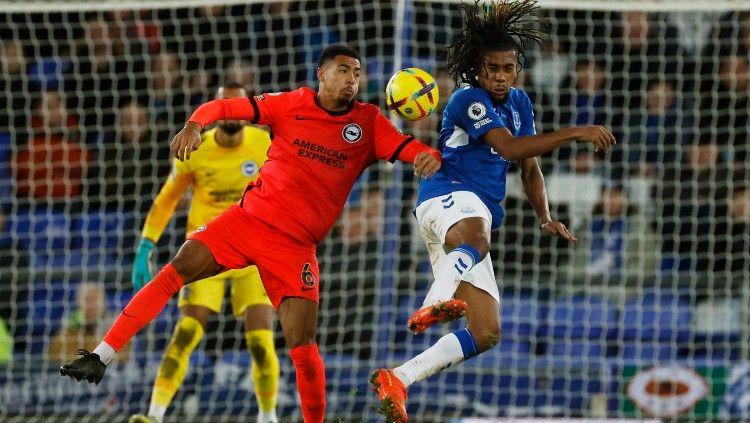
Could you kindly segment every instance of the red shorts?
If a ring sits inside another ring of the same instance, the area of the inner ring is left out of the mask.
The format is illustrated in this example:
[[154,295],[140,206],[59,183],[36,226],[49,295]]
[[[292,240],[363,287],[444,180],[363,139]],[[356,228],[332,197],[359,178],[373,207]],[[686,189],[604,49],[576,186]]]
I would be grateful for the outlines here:
[[303,243],[272,227],[242,209],[238,205],[234,205],[213,219],[204,227],[189,235],[188,239],[197,240],[205,244],[211,252],[216,262],[226,270],[244,268],[250,265],[257,265],[264,287],[272,305],[277,309],[282,300],[287,297],[301,297],[319,303],[319,270],[316,255],[316,246]]

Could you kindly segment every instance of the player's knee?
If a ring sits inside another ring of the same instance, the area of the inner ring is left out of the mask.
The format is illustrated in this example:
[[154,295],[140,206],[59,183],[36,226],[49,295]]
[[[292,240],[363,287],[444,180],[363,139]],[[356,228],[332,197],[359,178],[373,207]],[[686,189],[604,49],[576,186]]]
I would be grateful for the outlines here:
[[485,333],[483,338],[479,341],[479,348],[482,352],[488,350],[492,348],[499,343],[500,339],[500,334],[499,330],[495,331],[492,331]]
[[482,259],[489,253],[490,247],[490,243],[488,239],[486,237],[482,236],[481,238],[476,239],[473,246],[479,253],[482,258]]
[[499,326],[491,325],[478,330],[474,335],[476,344],[479,352],[483,352],[488,350],[492,348],[499,343],[500,339],[500,330]]
[[195,277],[199,272],[195,263],[188,260],[179,255],[173,259],[170,263],[175,270],[180,276],[183,280],[183,283],[185,284],[199,280]]
[[216,262],[209,249],[199,242],[195,242],[187,241],[170,263],[180,276],[185,284],[209,277],[218,273],[221,268]]
[[292,349],[298,347],[315,343],[315,336],[308,334],[301,333],[299,334],[295,334],[286,336],[285,341],[288,349]]

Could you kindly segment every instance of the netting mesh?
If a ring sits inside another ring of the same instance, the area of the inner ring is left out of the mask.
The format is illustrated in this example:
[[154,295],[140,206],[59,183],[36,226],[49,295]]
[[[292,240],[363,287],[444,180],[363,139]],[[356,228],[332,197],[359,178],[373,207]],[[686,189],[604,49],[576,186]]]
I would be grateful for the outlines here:
[[[608,5],[579,2],[575,10],[546,8],[551,33],[548,45],[531,51],[518,82],[534,99],[539,132],[574,125],[603,124],[614,130],[619,144],[604,156],[574,145],[540,157],[554,218],[567,222],[580,241],[575,247],[542,235],[515,172],[509,176],[506,223],[493,238],[492,254],[502,294],[502,340],[495,349],[410,388],[408,408],[413,421],[444,421],[472,416],[634,417],[684,414],[695,422],[711,418],[749,418],[748,307],[750,303],[750,181],[748,155],[750,124],[750,13],[743,2],[716,2],[722,12],[693,11],[694,1],[666,12],[660,2],[644,4],[641,11],[601,11]],[[257,93],[314,85],[314,64],[325,45],[345,41],[362,53],[364,70],[360,99],[384,106],[383,87],[396,66],[420,66],[437,77],[443,108],[453,86],[442,67],[444,47],[461,22],[456,2],[314,2],[302,1],[184,7],[144,2],[98,10],[90,3],[45,8],[16,2],[0,13],[0,230],[0,418],[21,421],[79,417],[116,419],[147,409],[153,376],[177,316],[175,301],[139,335],[97,388],[62,380],[55,369],[79,347],[96,345],[114,315],[131,296],[130,273],[134,250],[145,215],[170,169],[168,142],[196,106],[208,100],[223,81],[239,81]],[[337,226],[319,248],[322,283],[319,340],[327,365],[329,418],[344,421],[375,420],[374,396],[367,390],[369,370],[402,363],[463,323],[412,336],[406,329],[406,317],[420,305],[432,275],[412,214],[416,185],[410,168],[380,164],[369,169],[358,183]],[[167,415],[187,415],[208,421],[246,421],[256,410],[241,326],[226,310],[210,321],[206,338],[191,359],[192,370]],[[277,330],[282,369],[279,410],[283,422],[300,418],[293,371]],[[186,209],[182,203],[158,246],[158,263],[165,264],[183,241]],[[425,142],[436,145],[441,114],[403,127]]]

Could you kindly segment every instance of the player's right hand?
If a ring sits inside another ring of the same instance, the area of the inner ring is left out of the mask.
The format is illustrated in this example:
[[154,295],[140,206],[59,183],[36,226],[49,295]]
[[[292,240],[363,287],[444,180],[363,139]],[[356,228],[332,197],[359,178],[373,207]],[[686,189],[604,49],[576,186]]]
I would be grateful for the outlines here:
[[155,245],[153,241],[144,238],[140,242],[137,248],[133,265],[131,280],[134,292],[139,291],[146,284],[150,282],[153,277],[150,260]]
[[202,142],[200,134],[201,126],[193,122],[187,122],[183,129],[175,135],[170,145],[170,149],[176,158],[182,161],[189,159],[192,152],[198,149]]
[[616,144],[616,140],[613,134],[609,129],[599,125],[591,125],[578,128],[579,134],[578,139],[581,141],[588,142],[594,144],[596,151],[607,151],[611,145]]
[[414,163],[414,169],[415,175],[423,177],[428,179],[436,173],[440,169],[441,165],[441,161],[428,152],[423,151],[416,156]]

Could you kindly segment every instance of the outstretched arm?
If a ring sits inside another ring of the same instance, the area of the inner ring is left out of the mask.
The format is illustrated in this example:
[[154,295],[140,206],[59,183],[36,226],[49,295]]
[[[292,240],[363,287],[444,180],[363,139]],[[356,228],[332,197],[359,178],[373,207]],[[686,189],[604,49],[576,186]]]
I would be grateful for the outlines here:
[[400,150],[393,154],[393,158],[406,163],[413,163],[415,175],[427,178],[429,179],[434,173],[438,171],[442,162],[442,158],[440,152],[429,146],[415,139],[405,141],[405,146]]
[[192,152],[200,146],[201,142],[200,131],[206,126],[218,120],[246,120],[254,122],[257,121],[258,111],[258,107],[254,99],[242,97],[212,100],[198,107],[188,120],[188,121],[182,130],[176,134],[170,145],[170,148],[175,157],[181,161],[189,159]]
[[540,226],[547,234],[561,237],[574,242],[579,241],[561,222],[552,220],[550,213],[547,197],[544,178],[536,158],[532,157],[519,161],[521,169],[521,175],[524,193],[534,209],[536,214],[540,221]]
[[582,127],[572,127],[542,134],[514,137],[507,128],[501,127],[491,129],[481,138],[503,157],[508,160],[521,160],[538,156],[558,148],[576,140],[587,142],[594,144],[597,150],[606,151],[611,145],[616,143],[614,136],[609,129],[596,125]]
[[414,174],[422,177],[429,178],[440,169],[442,157],[440,152],[416,139],[412,136],[405,136],[394,127],[392,123],[381,114],[376,117],[374,151],[376,158],[383,160],[387,160],[392,163],[398,160],[407,163],[414,164]]

